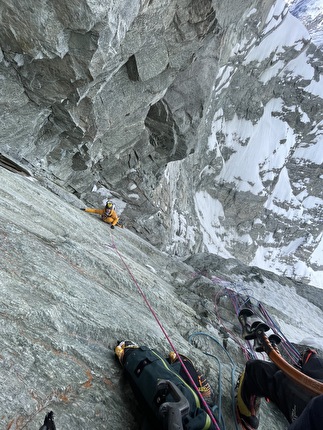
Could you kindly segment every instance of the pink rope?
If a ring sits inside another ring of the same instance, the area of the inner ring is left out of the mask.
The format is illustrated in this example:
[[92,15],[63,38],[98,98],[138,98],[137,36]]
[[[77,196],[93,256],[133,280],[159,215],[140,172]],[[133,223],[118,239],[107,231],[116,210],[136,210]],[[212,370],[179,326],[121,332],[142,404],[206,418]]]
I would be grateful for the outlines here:
[[[233,331],[227,328],[224,322],[221,317],[219,309],[217,303],[220,299],[222,295],[226,295],[229,291],[225,287],[224,294],[222,290],[219,290],[215,296],[214,305],[215,312],[219,322],[225,329],[226,332],[231,338],[241,349],[244,357],[246,361],[250,358],[248,348],[246,348],[239,338],[235,335]],[[237,312],[238,307],[236,307],[232,299],[231,293],[230,295],[231,301],[234,307],[236,312]]]
[[127,270],[134,283],[145,302],[155,319],[172,349],[175,353],[179,360],[182,366],[192,385],[200,398],[201,401],[212,422],[215,426],[217,430],[221,430],[216,421],[211,410],[203,397],[189,372],[184,363],[180,355],[177,351],[165,329],[159,319],[156,313],[150,304],[148,300],[129,267],[120,253],[117,248],[112,237],[113,246],[122,262]]

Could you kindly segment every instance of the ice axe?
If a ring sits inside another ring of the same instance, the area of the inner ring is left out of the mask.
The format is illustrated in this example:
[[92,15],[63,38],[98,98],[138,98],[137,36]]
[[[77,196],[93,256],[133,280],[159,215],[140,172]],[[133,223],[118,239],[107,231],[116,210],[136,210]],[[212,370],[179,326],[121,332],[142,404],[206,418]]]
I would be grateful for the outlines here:
[[[271,329],[265,333],[271,345],[278,345],[281,341],[281,340],[280,336],[275,333],[274,333],[272,329]],[[256,352],[264,352],[265,350],[263,344],[259,342],[257,335],[254,339],[254,343],[253,347]],[[257,329],[262,327],[258,326]]]
[[277,345],[280,341],[280,337],[274,333],[269,335],[268,337],[262,325],[260,323],[254,330],[255,338],[254,338],[259,348],[263,351],[265,351],[269,358],[292,380],[303,388],[311,392],[316,395],[323,394],[323,383],[316,380],[310,377],[299,370],[295,367],[290,364],[283,358],[278,349]]
[[44,424],[41,426],[39,430],[56,430],[56,427],[54,421],[54,415],[53,411],[51,411],[47,413],[44,420]]
[[[281,341],[280,337],[271,330],[269,326],[265,323],[249,308],[242,308],[238,314],[238,318],[243,330],[242,336],[247,340],[254,339],[254,344],[256,352],[265,352],[268,356],[288,377],[301,386],[315,394],[323,394],[323,383],[316,380],[308,376],[287,362],[280,353],[277,346]],[[266,334],[270,329],[270,334]]]

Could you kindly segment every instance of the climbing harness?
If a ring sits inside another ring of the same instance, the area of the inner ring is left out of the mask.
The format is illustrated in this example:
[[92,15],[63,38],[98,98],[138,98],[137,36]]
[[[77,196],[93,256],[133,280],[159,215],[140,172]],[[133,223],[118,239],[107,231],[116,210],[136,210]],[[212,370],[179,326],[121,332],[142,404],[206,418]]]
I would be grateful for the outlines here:
[[[300,357],[299,353],[296,349],[281,332],[278,326],[262,304],[254,299],[256,304],[251,302],[251,297],[248,290],[243,287],[239,293],[228,287],[229,281],[220,294],[229,297],[235,311],[244,330],[243,334],[246,343],[246,347],[230,330],[228,330],[218,314],[217,317],[227,333],[236,341],[241,348],[246,359],[256,358],[264,352],[280,367],[285,366],[284,368],[287,374],[293,366],[286,362],[274,345],[280,342],[286,353],[293,362],[297,363]],[[211,409],[206,402],[194,381],[180,355],[177,351],[172,342],[164,327],[136,279],[124,258],[117,247],[111,234],[112,242],[111,248],[113,248],[122,262],[132,280],[169,344],[176,355],[191,384],[200,398],[202,404],[209,417],[217,430],[225,430],[225,424],[222,412],[221,364],[216,356],[207,352],[203,352],[217,361],[219,369],[218,394],[218,404]],[[233,414],[235,421],[236,430],[240,428],[236,418],[234,397],[236,383],[235,378],[236,366],[232,358],[224,347],[220,344],[216,338],[206,333],[200,332],[196,332],[189,336],[188,341],[198,336],[203,336],[208,338],[218,344],[225,352],[229,359],[231,366],[231,376],[232,386],[231,390]],[[257,335],[253,335],[254,328],[252,328],[252,321],[247,329],[247,320],[241,317],[241,310],[249,309],[246,315],[247,319],[251,317],[253,313],[260,315],[263,320],[262,324],[257,326]],[[322,384],[319,385],[313,384],[311,378],[305,377],[306,382],[320,393]],[[267,337],[264,333],[270,329],[273,333]],[[217,302],[220,300],[218,295],[215,301],[215,308],[217,311]],[[217,422],[221,423],[221,429]],[[254,345],[250,344],[253,339]],[[218,415],[216,420],[214,415]]]

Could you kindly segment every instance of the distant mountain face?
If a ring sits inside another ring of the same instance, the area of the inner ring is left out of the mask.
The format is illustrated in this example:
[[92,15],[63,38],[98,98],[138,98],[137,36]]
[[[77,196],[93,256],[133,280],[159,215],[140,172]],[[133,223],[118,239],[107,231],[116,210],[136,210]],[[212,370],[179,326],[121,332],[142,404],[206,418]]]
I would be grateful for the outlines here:
[[319,46],[323,47],[323,0],[287,0],[289,7],[290,12],[296,17],[301,20],[309,31],[311,35],[313,42]]
[[233,258],[288,276],[317,284],[323,280],[322,187],[322,51],[311,43],[309,33],[301,22],[289,13],[284,0],[252,0],[247,4],[238,0],[201,0],[198,5],[190,0],[131,1],[131,7],[124,7],[122,2],[90,2],[80,0],[77,5],[58,0],[53,5],[43,2],[37,10],[24,3],[17,9],[15,0],[6,0],[2,10],[0,32],[0,93],[0,153],[21,163],[55,190],[59,187],[73,193],[89,205],[102,205],[105,197],[113,197],[126,225],[166,252],[182,256],[205,252]]
[[[210,129],[199,127],[198,143],[194,153],[184,161],[177,161],[169,166],[160,190],[170,189],[169,205],[172,212],[172,236],[167,245],[169,249],[182,254],[204,250],[226,257],[235,257],[247,263],[294,278],[304,279],[322,287],[322,230],[318,219],[322,219],[322,165],[323,161],[321,112],[322,106],[322,51],[310,44],[310,35],[302,23],[289,13],[284,4],[277,2],[266,17],[258,38],[242,33],[233,39],[232,50],[215,78],[210,103],[204,113],[205,122]],[[249,12],[249,25],[259,23],[259,18],[256,9]],[[171,107],[172,99],[170,90],[165,97]]]

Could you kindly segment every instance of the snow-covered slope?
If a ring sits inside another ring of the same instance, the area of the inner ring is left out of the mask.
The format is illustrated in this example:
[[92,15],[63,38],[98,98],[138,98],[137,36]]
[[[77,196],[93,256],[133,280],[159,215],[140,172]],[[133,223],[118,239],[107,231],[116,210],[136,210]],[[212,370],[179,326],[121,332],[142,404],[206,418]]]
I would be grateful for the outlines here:
[[286,0],[289,7],[291,13],[296,17],[301,20],[309,31],[313,42],[322,48],[323,48],[323,0]]
[[[230,60],[220,69],[216,78],[209,109],[215,112],[209,117],[211,133],[200,144],[199,153],[186,162],[177,162],[177,167],[169,167],[165,177],[165,184],[180,183],[184,189],[170,189],[174,217],[172,241],[168,249],[203,249],[222,256],[239,258],[245,262],[290,277],[306,280],[314,285],[323,287],[323,239],[321,223],[323,213],[322,172],[323,154],[323,125],[321,111],[323,104],[323,78],[318,65],[322,63],[322,53],[309,44],[310,36],[307,30],[299,20],[289,13],[283,1],[278,1],[271,9],[260,37],[256,39],[239,39],[232,49]],[[195,191],[194,202],[198,223],[190,216],[181,211],[181,196],[187,196],[190,189]],[[196,232],[197,228],[201,233],[200,237]],[[186,176],[182,171],[189,170]],[[250,17],[257,11],[252,10]]]

